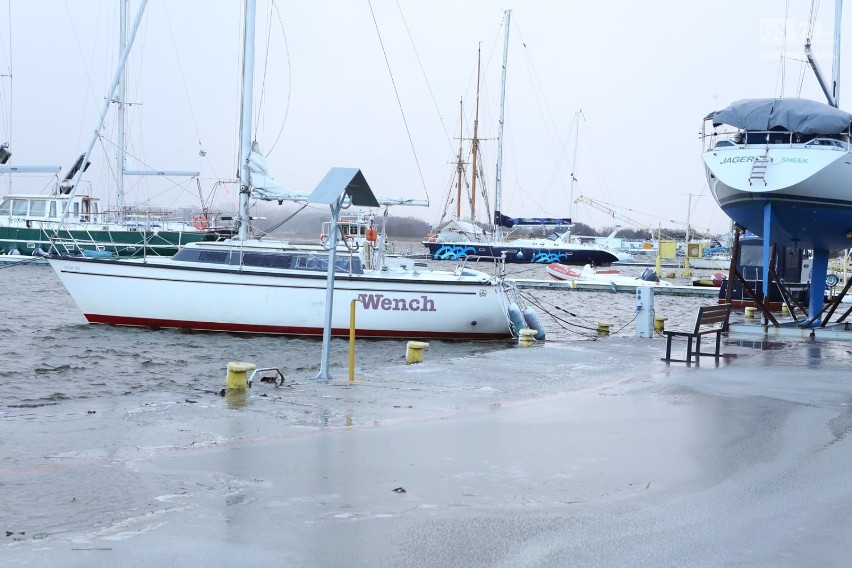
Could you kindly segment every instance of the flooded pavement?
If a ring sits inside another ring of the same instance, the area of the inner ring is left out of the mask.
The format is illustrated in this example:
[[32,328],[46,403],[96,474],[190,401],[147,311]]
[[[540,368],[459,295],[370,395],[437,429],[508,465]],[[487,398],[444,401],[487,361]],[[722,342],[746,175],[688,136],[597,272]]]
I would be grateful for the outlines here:
[[[508,344],[474,353],[458,353],[434,344],[417,366],[393,359],[360,369],[355,385],[340,377],[329,384],[291,379],[284,388],[258,383],[243,396],[219,396],[205,364],[197,364],[197,378],[181,365],[181,380],[151,362],[154,385],[122,391],[103,377],[92,377],[91,396],[75,396],[46,405],[4,407],[0,470],[0,553],[4,566],[588,566],[845,566],[852,551],[850,500],[852,405],[852,346],[842,342],[768,342],[730,336],[722,349],[727,355],[717,366],[704,357],[700,367],[661,363],[664,340],[625,337],[594,341],[555,341],[525,349]],[[189,343],[208,341],[209,335],[188,335]]]

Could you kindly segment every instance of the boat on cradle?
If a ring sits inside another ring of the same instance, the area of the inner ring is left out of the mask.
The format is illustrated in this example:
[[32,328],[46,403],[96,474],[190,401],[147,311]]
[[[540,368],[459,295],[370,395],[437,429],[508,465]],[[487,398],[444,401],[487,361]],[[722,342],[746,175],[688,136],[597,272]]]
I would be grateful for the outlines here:
[[587,264],[580,270],[565,266],[559,263],[551,263],[546,268],[547,274],[559,280],[565,280],[581,282],[602,283],[617,285],[671,287],[672,283],[660,279],[654,270],[647,267],[639,277],[621,275],[618,269],[596,269]]
[[[773,244],[791,251],[811,250],[810,295],[808,302],[808,317],[803,326],[821,326],[828,262],[831,252],[852,246],[852,150],[850,146],[852,115],[838,108],[840,30],[842,1],[836,0],[834,19],[834,53],[832,75],[829,81],[824,80],[808,42],[805,46],[805,54],[827,99],[827,103],[801,98],[772,98],[740,100],[721,110],[712,112],[705,117],[702,136],[704,145],[702,156],[710,189],[719,206],[739,226],[763,238],[766,259]],[[764,262],[761,295],[769,294],[770,265]]]
[[[430,270],[421,263],[388,267],[384,257],[385,234],[378,235],[376,244],[352,244],[340,255],[338,245],[340,209],[350,206],[376,208],[380,206],[359,169],[333,168],[308,197],[288,193],[268,175],[256,142],[251,142],[253,67],[255,0],[246,0],[242,89],[240,163],[241,195],[237,236],[217,242],[189,243],[172,257],[122,258],[89,258],[67,255],[48,258],[51,266],[89,322],[111,324],[273,334],[323,335],[324,342],[331,335],[349,335],[351,306],[356,306],[355,335],[365,337],[400,338],[459,338],[482,339],[511,338],[538,320],[534,312],[523,304],[515,286],[503,278],[501,263],[490,263],[499,271],[492,275],[463,264],[452,270]],[[331,205],[332,223],[324,250],[303,250],[283,241],[250,238],[249,198],[275,201],[300,200]],[[403,200],[384,200],[386,206]]]
[[[435,260],[456,260],[472,256],[501,258],[508,263],[533,263],[548,264],[554,262],[573,265],[608,265],[619,260],[617,255],[603,247],[578,243],[571,240],[571,229],[573,225],[570,218],[513,218],[501,213],[502,199],[502,151],[506,76],[511,10],[506,10],[505,15],[505,29],[500,104],[500,117],[498,123],[498,149],[492,233],[487,233],[474,223],[459,220],[460,212],[457,205],[461,202],[461,175],[463,165],[460,152],[457,166],[459,173],[456,217],[434,234],[430,234],[422,243],[428,250],[428,258]],[[553,228],[554,232],[549,237],[535,238],[510,238],[511,232],[503,235],[503,229],[515,230],[523,227]],[[472,149],[474,180],[477,174],[478,138],[474,132]]]

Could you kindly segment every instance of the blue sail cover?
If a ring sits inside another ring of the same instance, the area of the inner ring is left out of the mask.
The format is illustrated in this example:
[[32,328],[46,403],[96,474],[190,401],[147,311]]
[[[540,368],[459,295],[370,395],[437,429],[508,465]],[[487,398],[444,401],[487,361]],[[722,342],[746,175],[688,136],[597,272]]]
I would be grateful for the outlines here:
[[495,211],[495,224],[502,227],[509,228],[516,226],[553,226],[572,225],[571,218],[512,218],[502,214],[498,211]]
[[781,98],[777,99],[746,99],[735,102],[725,109],[711,113],[707,118],[712,118],[714,127],[724,124],[749,131],[765,131],[782,129],[791,132],[806,134],[820,134],[824,135],[839,134],[847,131],[852,123],[852,114],[846,112],[824,103],[802,98]]

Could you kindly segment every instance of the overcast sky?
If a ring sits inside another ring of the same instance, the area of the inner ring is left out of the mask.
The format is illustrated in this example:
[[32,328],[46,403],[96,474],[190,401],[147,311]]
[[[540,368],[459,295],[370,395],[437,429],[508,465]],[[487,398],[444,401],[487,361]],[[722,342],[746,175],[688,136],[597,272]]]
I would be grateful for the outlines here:
[[[615,224],[612,218],[586,205],[571,205],[569,197],[576,111],[583,110],[578,139],[574,193],[605,203],[622,215],[651,226],[673,226],[689,217],[693,226],[722,233],[730,223],[710,196],[704,177],[699,136],[704,115],[743,97],[801,96],[824,100],[812,73],[802,70],[802,46],[809,29],[811,2],[772,0],[626,1],[348,0],[258,1],[257,103],[257,138],[268,157],[270,173],[289,190],[310,192],[332,166],[359,167],[377,196],[430,199],[431,208],[393,208],[392,213],[438,222],[453,178],[460,129],[459,100],[464,99],[464,137],[471,137],[475,97],[477,48],[481,46],[482,71],[479,130],[488,190],[495,186],[496,137],[505,9],[512,9],[507,80],[503,158],[503,212],[513,216],[567,216],[597,227]],[[153,169],[200,169],[202,195],[208,199],[217,179],[235,179],[241,4],[238,0],[150,0],[128,72],[132,153]],[[65,171],[89,143],[117,60],[118,0],[0,0],[4,24],[0,32],[0,72],[14,76],[2,78],[0,142],[11,142],[14,164],[57,164]],[[824,73],[830,74],[834,2],[824,1],[811,36]],[[198,190],[194,183],[174,193],[144,185],[136,190],[161,206],[196,205]],[[99,142],[86,179],[102,190],[111,167]],[[235,208],[234,183],[215,194],[217,206]],[[15,181],[15,191],[41,190],[44,180]],[[114,129],[109,127],[105,144],[114,143]],[[134,17],[139,2],[131,0],[129,11]],[[845,73],[841,77],[840,101],[843,105]]]

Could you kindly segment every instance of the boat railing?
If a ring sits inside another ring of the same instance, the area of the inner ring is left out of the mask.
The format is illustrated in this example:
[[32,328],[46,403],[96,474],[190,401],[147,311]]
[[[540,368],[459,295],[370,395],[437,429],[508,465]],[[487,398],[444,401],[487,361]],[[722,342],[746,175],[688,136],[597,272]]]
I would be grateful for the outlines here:
[[842,139],[826,135],[806,135],[785,131],[751,131],[737,130],[735,131],[714,131],[709,133],[705,131],[702,135],[705,151],[716,150],[758,148],[764,149],[768,147],[777,148],[815,148],[840,151],[850,151],[849,137],[841,134]]
[[468,264],[473,264],[472,269],[481,271],[486,273],[490,271],[495,277],[502,278],[505,276],[505,256],[501,255],[500,257],[490,256],[467,255],[461,258],[461,262],[460,266],[461,270],[468,268]]

